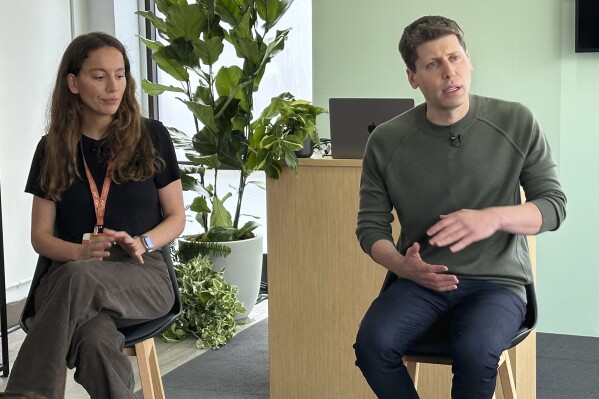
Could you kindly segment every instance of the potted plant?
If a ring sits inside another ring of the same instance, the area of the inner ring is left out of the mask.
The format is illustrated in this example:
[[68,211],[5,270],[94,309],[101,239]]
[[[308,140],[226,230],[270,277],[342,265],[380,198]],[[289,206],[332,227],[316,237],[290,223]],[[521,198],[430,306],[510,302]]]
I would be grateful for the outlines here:
[[[316,116],[327,111],[304,100],[296,100],[289,92],[273,98],[271,104],[254,120],[253,110],[254,98],[267,66],[273,57],[283,49],[289,29],[272,31],[274,27],[291,5],[292,0],[196,0],[195,4],[184,0],[156,0],[155,3],[162,17],[150,11],[137,12],[152,23],[161,39],[154,41],[142,38],[159,68],[180,83],[176,86],[143,81],[141,88],[150,95],[159,95],[165,92],[174,92],[189,111],[195,126],[195,132],[190,136],[171,128],[172,137],[176,146],[183,149],[190,164],[182,169],[183,189],[197,193],[189,208],[202,228],[201,232],[180,243],[179,253],[182,260],[195,256],[197,250],[216,250],[223,254],[229,252],[234,243],[245,247],[249,246],[247,240],[254,240],[254,255],[240,255],[242,276],[233,277],[238,265],[228,257],[225,262],[226,267],[225,278],[229,283],[239,286],[239,297],[244,303],[247,312],[239,317],[248,315],[258,295],[262,258],[262,239],[252,234],[257,225],[252,220],[239,227],[245,189],[253,172],[263,170],[268,178],[278,178],[282,170],[281,161],[294,170],[297,166],[297,151],[301,151],[308,140],[319,143],[316,125]],[[217,190],[219,173],[224,168],[240,171],[233,215],[224,207],[226,201],[233,196],[231,192],[222,193]],[[220,58],[226,46],[233,49],[241,64],[221,65]],[[211,252],[217,267],[221,267],[221,260]],[[249,265],[248,259],[254,259],[255,265]],[[208,178],[207,170],[211,170],[212,178]],[[185,254],[193,248],[191,255]]]
[[228,342],[233,336],[238,326],[234,318],[236,314],[244,312],[244,307],[236,298],[237,288],[233,287],[224,280],[223,271],[213,271],[213,261],[208,256],[194,258],[182,263],[178,264],[175,270],[180,291],[182,306],[183,310],[176,322],[162,336],[167,342],[179,341],[192,335],[196,340],[196,347],[203,349],[206,345],[213,349],[216,349]]

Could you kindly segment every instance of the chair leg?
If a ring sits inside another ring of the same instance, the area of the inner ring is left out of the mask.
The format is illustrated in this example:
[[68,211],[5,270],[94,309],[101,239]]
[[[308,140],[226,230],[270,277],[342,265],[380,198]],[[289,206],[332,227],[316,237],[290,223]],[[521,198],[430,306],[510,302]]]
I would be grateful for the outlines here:
[[161,377],[159,367],[156,349],[153,338],[150,338],[136,344],[135,345],[134,349],[138,364],[141,386],[144,399],[165,399],[164,391]]
[[408,372],[414,384],[414,386],[417,390],[418,386],[419,368],[419,364],[418,362],[406,361],[405,364]]
[[517,399],[517,393],[515,387],[515,383],[512,371],[510,359],[508,351],[504,351],[501,355],[499,365],[498,372],[502,388],[504,399]]

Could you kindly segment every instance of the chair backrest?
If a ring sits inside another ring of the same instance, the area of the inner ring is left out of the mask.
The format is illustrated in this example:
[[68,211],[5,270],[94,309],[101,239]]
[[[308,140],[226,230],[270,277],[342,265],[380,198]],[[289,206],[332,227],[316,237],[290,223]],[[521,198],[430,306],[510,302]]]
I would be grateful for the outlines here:
[[[157,319],[119,329],[125,335],[125,346],[129,346],[161,333],[165,331],[175,322],[182,310],[180,294],[175,272],[170,253],[170,247],[167,245],[160,249],[164,260],[167,265],[169,274],[174,292],[175,298],[172,308],[167,314]],[[35,291],[39,285],[41,279],[51,265],[51,260],[43,256],[39,256],[29,292],[20,319],[20,324],[22,329],[27,333],[35,315]]]

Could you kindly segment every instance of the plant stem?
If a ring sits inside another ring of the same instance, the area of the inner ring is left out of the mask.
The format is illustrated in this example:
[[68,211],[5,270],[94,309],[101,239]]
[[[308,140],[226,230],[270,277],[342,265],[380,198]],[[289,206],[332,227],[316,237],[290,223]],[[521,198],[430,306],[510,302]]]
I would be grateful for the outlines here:
[[235,214],[233,224],[233,228],[238,229],[239,227],[239,223],[241,208],[245,187],[247,183],[247,179],[249,176],[244,172],[240,170],[240,175],[238,191],[238,195]]

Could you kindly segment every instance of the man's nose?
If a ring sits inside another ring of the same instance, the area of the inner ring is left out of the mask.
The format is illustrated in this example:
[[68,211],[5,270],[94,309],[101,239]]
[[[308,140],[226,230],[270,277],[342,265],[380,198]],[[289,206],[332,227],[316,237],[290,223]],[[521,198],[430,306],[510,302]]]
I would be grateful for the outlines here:
[[453,77],[455,74],[455,70],[453,66],[450,63],[446,62],[445,64],[444,62],[443,73],[444,78],[448,79]]

